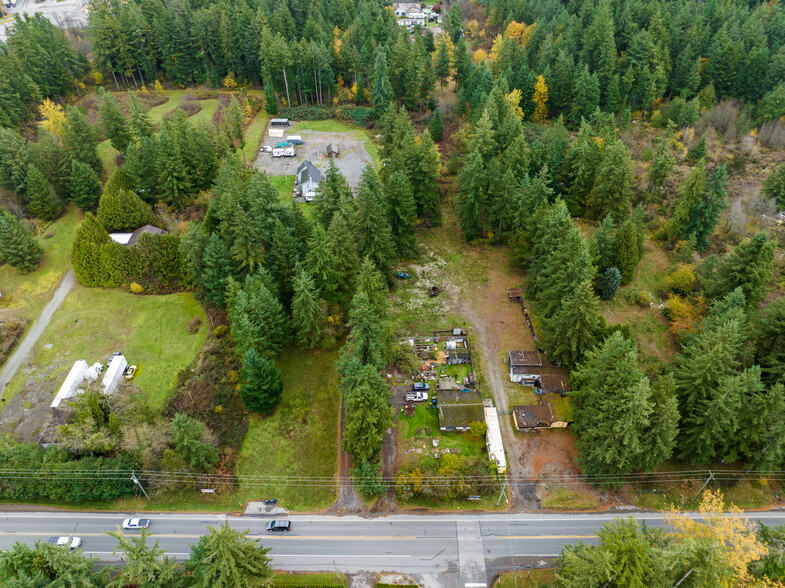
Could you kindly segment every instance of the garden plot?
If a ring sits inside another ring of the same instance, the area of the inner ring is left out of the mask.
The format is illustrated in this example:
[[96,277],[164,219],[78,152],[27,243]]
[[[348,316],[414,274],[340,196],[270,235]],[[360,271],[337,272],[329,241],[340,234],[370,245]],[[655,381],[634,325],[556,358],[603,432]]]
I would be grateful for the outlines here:
[[[331,144],[339,148],[339,154],[333,161],[353,189],[358,187],[363,169],[367,164],[372,163],[372,158],[366,146],[367,140],[359,137],[357,132],[331,132],[302,129],[296,131],[290,128],[287,134],[298,134],[305,142],[301,145],[295,145],[296,157],[273,158],[271,153],[259,153],[254,164],[255,168],[273,176],[294,176],[299,165],[308,159],[325,175],[329,165],[329,160],[326,154],[326,147]],[[263,145],[273,146],[284,139],[272,138],[266,133],[261,141]]]

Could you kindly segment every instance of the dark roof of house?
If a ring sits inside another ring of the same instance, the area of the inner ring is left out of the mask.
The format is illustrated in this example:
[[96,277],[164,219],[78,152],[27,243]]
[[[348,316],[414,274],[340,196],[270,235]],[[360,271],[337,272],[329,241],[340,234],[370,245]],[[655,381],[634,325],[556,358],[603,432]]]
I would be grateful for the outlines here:
[[541,366],[513,366],[511,369],[511,373],[515,375],[531,375],[532,377],[537,376],[541,374]]
[[143,234],[161,235],[167,234],[167,231],[151,225],[146,225],[139,228],[134,231],[127,244],[128,246],[132,246],[136,244],[139,239]]
[[313,164],[309,160],[305,160],[297,169],[296,174],[296,182],[299,186],[310,180],[319,183],[321,176],[320,170]]
[[456,358],[468,359],[470,356],[468,349],[450,349],[446,351],[451,359]]
[[517,429],[522,429],[544,427],[549,427],[554,419],[550,403],[541,405],[513,406],[513,412]]
[[539,352],[535,351],[509,350],[510,366],[542,366],[542,361]]
[[540,374],[540,386],[544,392],[565,392],[571,390],[569,381],[569,377],[565,374]]
[[339,152],[337,145],[331,143],[326,146],[326,153],[331,154],[329,153],[333,153],[338,154]]
[[437,396],[438,400],[439,424],[440,428],[449,429],[458,427],[467,428],[472,422],[484,420],[484,411],[482,399],[479,393],[475,389],[465,393],[459,389],[451,391],[438,391]]

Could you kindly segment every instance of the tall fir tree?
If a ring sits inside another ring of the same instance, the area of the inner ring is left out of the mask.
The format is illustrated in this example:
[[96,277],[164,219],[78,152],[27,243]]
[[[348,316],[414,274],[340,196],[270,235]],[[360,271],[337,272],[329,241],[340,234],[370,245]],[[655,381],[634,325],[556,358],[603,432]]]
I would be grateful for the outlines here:
[[709,238],[717,224],[720,214],[727,206],[727,194],[726,190],[727,172],[725,164],[720,164],[708,177],[703,195],[691,211],[684,232],[687,237],[694,236],[697,250],[703,251],[709,246]]
[[249,410],[265,415],[272,414],[279,402],[283,387],[280,371],[276,367],[274,360],[258,353],[253,349],[249,349],[244,355],[242,365],[240,369],[241,383],[239,387],[239,392],[244,404]]
[[618,229],[616,241],[616,257],[614,265],[619,269],[623,282],[628,284],[633,278],[640,259],[638,244],[638,232],[633,219],[628,219]]
[[96,130],[80,107],[73,106],[67,110],[63,139],[67,150],[72,158],[85,164],[92,168],[97,174],[101,173],[103,166],[97,151],[98,137]]
[[83,211],[94,210],[98,205],[102,190],[99,178],[92,168],[76,160],[72,160],[71,165],[71,171],[68,183],[68,194],[71,201]]
[[132,139],[132,134],[125,116],[117,99],[111,92],[99,90],[99,95],[101,102],[99,113],[102,128],[104,133],[110,140],[112,147],[122,153],[125,152]]
[[776,244],[765,231],[761,231],[752,237],[744,240],[719,262],[716,269],[716,286],[711,289],[711,294],[715,297],[721,297],[740,287],[744,294],[749,309],[757,309],[766,297],[769,283],[773,274],[773,265],[776,248]]
[[357,252],[357,240],[350,230],[343,215],[339,212],[333,216],[327,234],[328,244],[335,257],[335,265],[337,272],[335,279],[336,293],[344,299],[349,299],[354,291],[355,282],[360,266],[360,259]]
[[381,183],[373,167],[369,164],[363,172],[357,198],[358,202],[358,219],[359,253],[362,258],[370,257],[379,271],[386,276],[390,273],[390,269],[394,256],[392,233],[389,222],[385,213],[385,209]]
[[128,97],[128,107],[129,113],[128,126],[134,140],[140,142],[144,141],[153,134],[154,130],[153,124],[151,119],[144,104],[135,96],[133,92],[129,92]]
[[591,250],[593,263],[597,269],[598,273],[603,273],[609,268],[613,266],[616,260],[616,252],[617,230],[612,215],[609,214],[604,217],[592,237],[590,246]]
[[51,221],[59,217],[63,210],[63,203],[55,194],[42,172],[39,171],[37,167],[31,165],[28,169],[26,196],[29,210],[33,215],[46,221]]
[[664,184],[672,171],[675,163],[675,158],[670,154],[668,137],[663,137],[658,143],[650,169],[648,189],[649,193],[657,194],[659,190]]
[[108,231],[131,232],[145,225],[156,223],[155,216],[150,205],[141,200],[136,194],[129,190],[121,188],[109,188],[101,195],[97,212],[97,218]]
[[330,302],[335,302],[337,294],[337,280],[339,272],[338,259],[330,241],[327,237],[327,233],[320,223],[314,223],[310,239],[308,241],[308,252],[306,258],[306,265],[317,290],[318,296]]
[[6,263],[23,273],[27,273],[36,269],[43,257],[43,249],[33,238],[29,231],[24,227],[18,219],[9,213],[5,213],[0,209],[0,258],[4,259]]
[[372,71],[371,92],[371,100],[375,111],[378,117],[380,117],[389,104],[393,96],[393,92],[387,70],[387,62],[386,55],[384,50],[377,50],[376,57]]
[[770,172],[765,181],[763,187],[763,193],[770,198],[774,198],[780,210],[785,209],[785,163],[780,163]]
[[575,291],[564,300],[554,315],[545,321],[544,333],[549,352],[549,356],[569,367],[574,367],[580,362],[585,354],[597,344],[597,338],[603,326],[603,321],[598,309],[599,305],[590,282],[585,281],[579,285]]
[[616,140],[605,146],[601,162],[596,173],[591,203],[591,210],[595,217],[599,218],[609,214],[620,221],[628,216],[634,181],[633,163],[628,150],[621,140]]
[[[580,367],[571,374],[576,390],[575,426],[579,450],[579,460],[586,472],[596,474],[624,474],[654,467],[669,457],[672,447],[662,446],[661,440],[654,437],[662,428],[661,424],[655,429],[652,421],[656,407],[652,399],[652,390],[648,380],[638,367],[635,350],[631,342],[617,332],[606,339],[602,345],[589,352]],[[675,420],[676,414],[671,411],[671,418]],[[658,447],[659,455],[652,454]]]
[[294,285],[294,295],[292,303],[292,326],[296,344],[305,349],[311,349],[319,343],[321,332],[320,323],[323,317],[323,313],[317,298],[317,290],[313,279],[305,269],[301,267],[295,276]]
[[438,106],[435,110],[428,127],[433,140],[433,141],[438,142],[442,140],[444,131],[444,126],[440,112]]
[[757,341],[756,350],[757,357],[763,371],[763,379],[769,383],[785,382],[785,297],[781,297],[769,303],[761,313],[756,326],[756,337]]
[[225,303],[225,291],[228,280],[235,275],[230,251],[217,233],[212,233],[204,252],[203,263],[203,274],[202,281],[207,300],[219,307],[223,307]]
[[392,235],[399,257],[410,258],[417,258],[418,250],[415,234],[416,220],[416,208],[411,186],[405,173],[396,170],[387,180],[384,191],[387,215],[391,229]]
[[458,183],[458,193],[456,197],[456,207],[460,223],[466,240],[471,241],[484,233],[484,225],[482,211],[485,204],[487,192],[487,179],[480,149],[474,149],[468,156],[459,174]]

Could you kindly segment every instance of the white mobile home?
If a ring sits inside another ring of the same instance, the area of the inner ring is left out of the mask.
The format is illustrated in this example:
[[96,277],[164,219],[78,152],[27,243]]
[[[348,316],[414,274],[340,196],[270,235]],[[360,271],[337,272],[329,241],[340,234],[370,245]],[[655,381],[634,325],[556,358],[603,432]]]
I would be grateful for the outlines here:
[[52,408],[58,408],[62,401],[75,396],[79,386],[85,378],[85,373],[88,369],[88,365],[85,360],[81,359],[75,362],[50,406]]
[[126,368],[128,364],[126,358],[122,355],[115,355],[110,360],[103,378],[102,380],[103,392],[106,394],[110,394],[114,393],[123,377]]

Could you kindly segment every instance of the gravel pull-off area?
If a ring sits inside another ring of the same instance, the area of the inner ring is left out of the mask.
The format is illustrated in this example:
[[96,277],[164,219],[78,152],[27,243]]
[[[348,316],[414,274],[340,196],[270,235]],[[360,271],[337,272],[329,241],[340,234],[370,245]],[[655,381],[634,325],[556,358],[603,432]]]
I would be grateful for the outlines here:
[[[301,130],[289,134],[299,134],[305,142],[301,145],[295,145],[296,157],[289,157],[273,158],[271,153],[259,153],[254,163],[255,168],[263,171],[272,176],[293,176],[301,163],[306,160],[310,160],[324,175],[329,167],[329,160],[326,154],[326,146],[333,143],[339,150],[339,156],[332,160],[344,176],[351,187],[356,188],[359,184],[362,172],[368,163],[372,163],[372,159],[365,146],[366,141],[358,138],[352,132],[325,132],[309,130]],[[277,142],[285,140],[278,138],[272,138],[265,134],[262,141],[263,145],[275,146]]]

